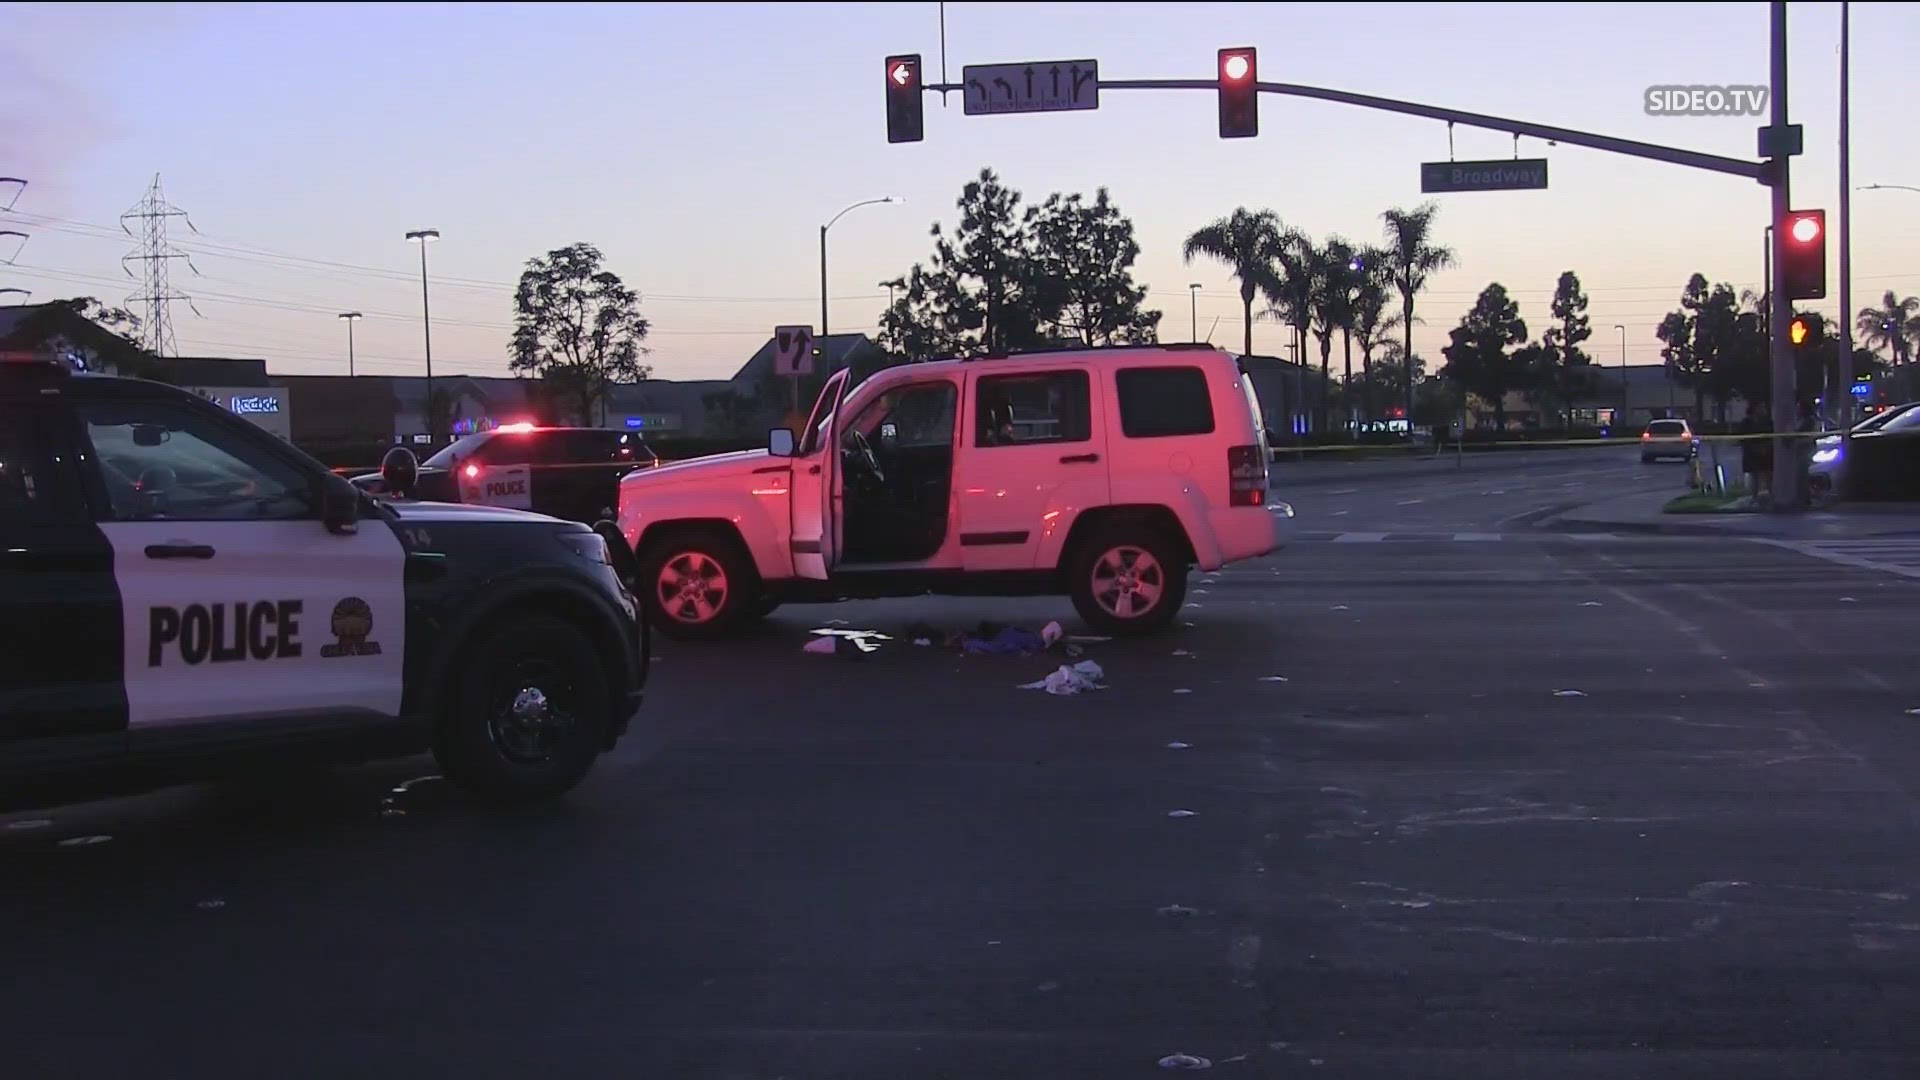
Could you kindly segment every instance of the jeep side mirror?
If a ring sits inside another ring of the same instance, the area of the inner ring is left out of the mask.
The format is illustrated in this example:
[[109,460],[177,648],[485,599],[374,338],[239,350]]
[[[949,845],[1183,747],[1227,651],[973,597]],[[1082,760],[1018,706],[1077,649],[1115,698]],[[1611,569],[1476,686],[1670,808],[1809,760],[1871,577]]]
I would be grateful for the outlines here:
[[795,450],[795,435],[791,429],[783,428],[771,429],[769,434],[768,447],[770,456],[784,458],[793,457]]
[[358,489],[346,478],[328,472],[316,485],[321,520],[328,532],[342,535],[356,533],[359,515],[361,495]]

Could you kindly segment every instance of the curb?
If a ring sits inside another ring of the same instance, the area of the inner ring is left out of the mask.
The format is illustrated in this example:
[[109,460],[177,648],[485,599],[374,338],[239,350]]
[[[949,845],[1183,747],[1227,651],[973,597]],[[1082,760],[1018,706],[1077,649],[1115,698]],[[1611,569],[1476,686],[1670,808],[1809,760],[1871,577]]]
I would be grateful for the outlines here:
[[1920,525],[1833,535],[1808,534],[1799,530],[1779,531],[1749,528],[1735,525],[1719,526],[1685,522],[1645,521],[1611,521],[1567,516],[1563,514],[1534,524],[1534,528],[1544,531],[1563,533],[1630,533],[1660,535],[1800,540],[1872,539],[1886,537],[1920,536]]

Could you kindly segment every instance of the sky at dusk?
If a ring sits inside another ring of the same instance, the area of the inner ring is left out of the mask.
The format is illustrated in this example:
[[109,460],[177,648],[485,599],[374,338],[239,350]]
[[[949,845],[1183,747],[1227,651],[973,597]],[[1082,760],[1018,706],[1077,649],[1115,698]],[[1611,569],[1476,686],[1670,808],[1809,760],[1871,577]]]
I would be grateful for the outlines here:
[[[116,302],[138,287],[120,268],[131,243],[118,224],[155,174],[201,232],[172,231],[201,274],[175,266],[175,285],[195,302],[173,306],[180,353],[262,357],[279,373],[345,372],[346,335],[334,312],[366,312],[356,331],[361,373],[418,373],[421,351],[418,251],[402,233],[432,226],[445,237],[430,249],[435,370],[505,375],[512,284],[529,256],[588,240],[644,299],[655,378],[725,378],[781,323],[819,322],[817,227],[849,203],[888,194],[906,202],[853,211],[831,233],[831,330],[873,332],[887,293],[878,284],[928,256],[932,221],[951,223],[959,187],[986,165],[1029,199],[1105,187],[1134,221],[1164,341],[1190,335],[1188,282],[1199,282],[1199,334],[1237,349],[1242,330],[1233,281],[1219,264],[1181,262],[1183,236],[1237,206],[1268,209],[1317,238],[1379,239],[1380,210],[1420,204],[1418,163],[1449,157],[1446,124],[1299,99],[1262,96],[1259,139],[1218,139],[1213,92],[1107,91],[1097,112],[971,118],[929,96],[924,143],[885,142],[883,57],[919,51],[933,80],[941,67],[937,3],[868,4],[0,6],[0,173],[31,181],[0,225],[32,234],[0,284],[33,290],[33,301],[85,294]],[[1747,158],[1755,153],[1756,118],[1650,118],[1642,109],[1647,85],[1767,82],[1767,4],[946,4],[947,66],[1094,56],[1104,78],[1211,77],[1218,47],[1257,45],[1261,77],[1405,99]],[[1489,280],[1506,284],[1537,336],[1557,274],[1575,269],[1592,296],[1590,353],[1617,364],[1622,323],[1629,363],[1658,360],[1654,328],[1691,272],[1757,289],[1768,192],[1752,181],[1523,139],[1519,155],[1551,159],[1549,191],[1441,195],[1436,237],[1459,255],[1417,303],[1416,349],[1436,368],[1445,334]],[[1920,24],[1906,3],[1853,3],[1853,182],[1920,185],[1920,142],[1912,137]],[[1838,3],[1791,3],[1793,120],[1805,125],[1807,154],[1794,162],[1794,204],[1837,212]],[[1920,290],[1920,191],[1858,191],[1853,198],[1854,307]],[[1511,136],[1458,127],[1453,152],[1460,159],[1513,157]],[[1284,327],[1259,322],[1255,349],[1283,355]]]

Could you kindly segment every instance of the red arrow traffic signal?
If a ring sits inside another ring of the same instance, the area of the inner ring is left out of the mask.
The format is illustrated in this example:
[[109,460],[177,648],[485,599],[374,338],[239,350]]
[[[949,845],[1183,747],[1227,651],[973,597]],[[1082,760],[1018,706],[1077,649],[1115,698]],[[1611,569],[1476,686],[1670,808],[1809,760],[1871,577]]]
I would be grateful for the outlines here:
[[922,141],[924,132],[921,75],[921,59],[919,54],[889,56],[886,60],[886,95],[888,142],[893,143]]

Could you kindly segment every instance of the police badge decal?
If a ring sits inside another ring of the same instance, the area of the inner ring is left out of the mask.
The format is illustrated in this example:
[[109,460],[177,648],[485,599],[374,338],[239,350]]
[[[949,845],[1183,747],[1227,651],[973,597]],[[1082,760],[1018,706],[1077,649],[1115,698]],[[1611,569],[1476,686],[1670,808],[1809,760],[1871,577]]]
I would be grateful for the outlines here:
[[369,604],[359,597],[346,597],[336,604],[331,615],[330,630],[337,639],[336,643],[320,646],[320,656],[329,658],[345,656],[372,656],[381,654],[381,647],[378,642],[368,640],[372,624],[372,612]]

